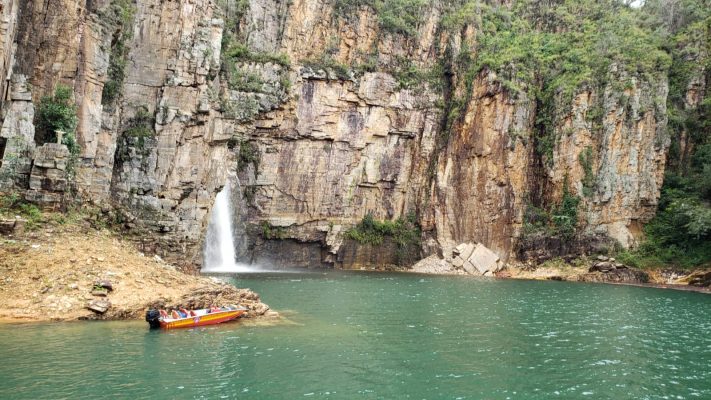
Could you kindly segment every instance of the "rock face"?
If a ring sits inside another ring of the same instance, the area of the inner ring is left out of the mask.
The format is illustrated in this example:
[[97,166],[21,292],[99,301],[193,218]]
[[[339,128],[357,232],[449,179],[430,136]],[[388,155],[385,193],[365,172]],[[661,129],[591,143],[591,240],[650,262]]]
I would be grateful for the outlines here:
[[18,217],[10,219],[0,219],[0,234],[5,235],[15,235],[24,233],[25,226],[27,221]]
[[648,273],[639,269],[629,267],[617,261],[613,258],[610,258],[600,255],[594,263],[589,268],[587,274],[581,274],[576,276],[574,280],[586,282],[630,283],[636,284],[641,283],[646,283],[650,281],[650,277]]
[[36,149],[34,156],[29,185],[29,189],[26,194],[27,199],[34,202],[46,205],[61,206],[64,194],[67,190],[67,164],[69,161],[70,155],[69,151],[65,145],[54,143],[47,143]]
[[600,273],[590,273],[577,276],[575,280],[583,282],[593,282],[616,283],[645,283],[649,282],[649,275],[645,272],[641,270],[632,268],[622,268],[620,269],[615,269]]
[[[646,82],[617,73],[613,70],[609,75],[612,82],[630,79],[631,85],[621,93],[612,88],[612,84],[598,92],[585,92],[578,95],[573,101],[571,113],[560,128],[561,137],[554,150],[553,165],[546,171],[555,191],[560,195],[566,177],[573,184],[574,192],[584,200],[587,210],[585,220],[592,232],[605,234],[618,241],[626,248],[637,243],[643,224],[654,216],[661,187],[669,139],[666,134],[666,101],[668,87],[665,81],[655,82]],[[588,114],[592,113],[595,101],[602,103],[602,125],[596,133]],[[588,161],[593,175],[589,187],[585,187],[585,166],[581,159],[587,152],[592,155]]]
[[711,271],[699,271],[691,274],[688,279],[688,284],[692,286],[703,287],[711,287]]
[[[57,152],[48,158],[48,149],[34,151],[34,106],[60,82],[73,87],[78,117],[77,139],[81,148],[74,183],[82,198],[112,206],[155,242],[154,250],[165,257],[197,263],[213,199],[229,178],[233,183],[235,236],[239,261],[278,265],[355,267],[363,263],[388,264],[405,255],[411,259],[451,251],[457,243],[480,243],[460,266],[471,273],[485,273],[510,258],[521,236],[526,205],[533,192],[544,202],[559,201],[566,181],[584,200],[582,220],[589,233],[613,238],[627,246],[635,244],[642,224],[653,215],[665,166],[666,79],[647,81],[636,77],[621,97],[611,86],[581,91],[569,105],[569,114],[556,129],[557,140],[548,166],[534,158],[536,103],[523,94],[513,95],[491,71],[483,71],[467,86],[457,71],[445,76],[444,88],[423,78],[405,85],[394,67],[408,59],[410,70],[435,68],[446,47],[456,57],[464,43],[474,40],[472,25],[454,35],[441,31],[441,2],[429,2],[415,37],[383,31],[372,8],[360,7],[348,18],[337,16],[331,0],[251,1],[243,10],[230,1],[193,0],[124,2],[109,0],[8,0],[0,27],[0,72],[11,77],[3,103],[2,137],[6,141],[0,172],[13,164],[14,178],[1,184],[23,190],[31,201],[52,204],[64,183]],[[409,250],[396,245],[375,249],[343,241],[343,234],[368,213],[384,221],[415,214],[422,231],[423,247]],[[457,121],[448,121],[453,92],[470,91]],[[595,179],[590,188],[578,156],[589,149]],[[588,117],[596,101],[602,103],[602,131],[594,131]],[[222,45],[232,34],[245,46],[242,54]],[[621,80],[620,72],[612,70],[609,76]],[[45,167],[50,157],[55,167]]]

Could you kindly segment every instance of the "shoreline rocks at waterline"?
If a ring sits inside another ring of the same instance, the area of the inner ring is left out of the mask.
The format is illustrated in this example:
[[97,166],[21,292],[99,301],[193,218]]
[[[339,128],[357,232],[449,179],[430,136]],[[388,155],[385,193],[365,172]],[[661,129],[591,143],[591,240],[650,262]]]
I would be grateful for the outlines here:
[[579,275],[575,279],[576,281],[589,282],[629,283],[648,283],[650,278],[648,273],[639,269],[630,267],[619,262],[614,258],[610,258],[603,256],[598,256],[592,266],[590,266],[587,273]]

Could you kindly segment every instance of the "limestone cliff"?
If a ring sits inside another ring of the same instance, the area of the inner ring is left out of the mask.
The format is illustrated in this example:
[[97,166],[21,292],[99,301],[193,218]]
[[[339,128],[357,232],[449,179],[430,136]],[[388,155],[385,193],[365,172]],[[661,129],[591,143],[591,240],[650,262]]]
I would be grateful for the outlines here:
[[[621,68],[608,70],[609,84],[578,88],[572,100],[560,96],[550,151],[543,156],[538,148],[540,104],[526,91],[513,91],[495,72],[485,68],[472,75],[455,63],[478,40],[479,24],[467,21],[457,30],[445,28],[445,2],[424,3],[416,26],[389,28],[370,3],[326,0],[92,0],[4,0],[0,30],[0,72],[9,78],[3,82],[3,169],[13,167],[14,177],[3,185],[27,191],[27,198],[50,206],[63,202],[48,185],[31,187],[33,157],[43,144],[34,142],[34,107],[60,83],[72,86],[78,114],[77,139],[80,148],[74,181],[80,198],[120,210],[122,226],[145,236],[158,253],[199,263],[201,245],[214,196],[229,179],[233,180],[238,257],[243,261],[284,265],[356,267],[363,264],[393,264],[401,261],[402,249],[388,239],[380,248],[357,243],[344,233],[368,214],[381,221],[414,215],[423,240],[408,251],[423,256],[470,241],[481,242],[507,260],[521,240],[527,207],[557,203],[568,191],[582,199],[579,221],[584,233],[612,237],[625,246],[635,245],[642,224],[654,216],[670,140],[665,136],[667,83],[664,74],[631,76]],[[629,82],[621,90],[614,83]]]

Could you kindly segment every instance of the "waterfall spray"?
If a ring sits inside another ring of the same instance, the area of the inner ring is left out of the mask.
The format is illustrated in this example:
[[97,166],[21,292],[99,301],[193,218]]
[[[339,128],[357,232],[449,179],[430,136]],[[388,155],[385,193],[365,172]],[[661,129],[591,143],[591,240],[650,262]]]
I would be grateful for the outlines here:
[[231,189],[229,181],[216,197],[213,209],[211,214],[206,237],[204,251],[204,260],[202,272],[244,272],[250,270],[249,266],[243,265],[236,263],[235,249],[233,235],[232,220]]

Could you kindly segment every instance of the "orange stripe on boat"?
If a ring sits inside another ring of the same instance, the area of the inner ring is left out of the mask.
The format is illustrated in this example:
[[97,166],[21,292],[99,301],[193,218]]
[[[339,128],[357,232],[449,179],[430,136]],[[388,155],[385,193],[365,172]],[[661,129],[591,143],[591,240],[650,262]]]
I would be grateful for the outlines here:
[[167,321],[161,320],[160,324],[162,328],[170,329],[177,328],[185,328],[203,326],[216,324],[229,321],[240,317],[246,310],[230,310],[228,311],[219,311],[199,316],[177,319],[178,320]]

